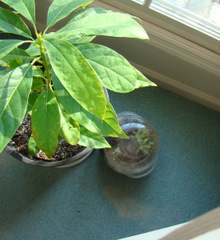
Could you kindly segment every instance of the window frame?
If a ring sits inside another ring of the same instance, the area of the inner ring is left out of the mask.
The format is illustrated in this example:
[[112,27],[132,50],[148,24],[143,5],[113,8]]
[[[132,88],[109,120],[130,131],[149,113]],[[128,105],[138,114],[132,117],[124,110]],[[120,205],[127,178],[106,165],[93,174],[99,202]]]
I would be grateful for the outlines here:
[[190,41],[199,45],[214,52],[215,53],[220,54],[220,41],[217,39],[196,29],[175,20],[161,13],[151,9],[149,7],[152,1],[153,0],[146,0],[143,5],[137,3],[131,0],[130,1],[126,0],[99,0],[110,5],[111,5],[138,17],[155,25],[171,32]]

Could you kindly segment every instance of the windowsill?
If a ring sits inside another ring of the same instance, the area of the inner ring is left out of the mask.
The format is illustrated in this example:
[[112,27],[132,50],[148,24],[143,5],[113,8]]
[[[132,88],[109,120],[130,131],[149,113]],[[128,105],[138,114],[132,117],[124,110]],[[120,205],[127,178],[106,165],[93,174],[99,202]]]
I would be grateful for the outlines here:
[[141,179],[132,179],[116,173],[106,165],[102,151],[96,150],[84,161],[76,166],[65,169],[46,168],[28,165],[15,159],[4,152],[0,156],[0,168],[1,172],[0,179],[0,200],[1,204],[0,213],[0,220],[1,224],[0,239],[36,240],[43,239],[63,240],[76,239],[86,239],[117,240],[189,221],[219,206],[219,187],[220,177],[219,173],[220,167],[219,163],[220,155],[219,145],[220,137],[219,113],[197,104],[157,87],[139,89],[127,94],[120,94],[109,92],[111,102],[117,113],[124,111],[133,111],[151,123],[156,128],[160,138],[160,151],[157,165],[151,174]]

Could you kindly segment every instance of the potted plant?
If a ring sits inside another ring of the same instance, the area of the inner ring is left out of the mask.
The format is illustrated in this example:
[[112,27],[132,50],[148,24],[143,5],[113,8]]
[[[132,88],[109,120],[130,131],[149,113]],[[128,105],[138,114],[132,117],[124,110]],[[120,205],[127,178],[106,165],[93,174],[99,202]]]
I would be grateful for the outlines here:
[[156,130],[152,125],[152,124],[145,120],[140,116],[135,113],[131,112],[123,112],[118,114],[119,123],[124,132],[130,138],[128,139],[113,138],[109,137],[108,141],[112,148],[108,149],[104,149],[105,158],[108,165],[115,171],[121,174],[127,175],[132,178],[140,178],[145,176],[151,173],[157,163],[159,150],[159,137]]
[[[60,140],[61,139],[73,146],[78,145],[91,149],[98,148],[109,148],[110,144],[106,141],[105,136],[123,138],[127,137],[121,129],[114,109],[106,97],[103,88],[122,93],[126,93],[140,87],[155,85],[136,69],[122,56],[108,47],[91,43],[97,35],[144,39],[148,39],[148,35],[135,18],[129,15],[105,10],[98,8],[85,8],[93,1],[89,0],[68,0],[64,1],[54,0],[49,7],[47,14],[47,22],[44,32],[38,32],[36,25],[35,6],[35,0],[0,0],[15,11],[0,8],[0,31],[22,37],[17,39],[0,40],[0,65],[4,67],[0,72],[0,152],[6,147],[11,140],[27,114],[31,122],[31,134],[28,145],[29,149],[29,154],[33,156],[40,151],[44,153],[47,160],[51,159]],[[49,31],[56,23],[70,15],[73,14],[65,26],[55,32]],[[30,28],[25,24],[29,22]]]

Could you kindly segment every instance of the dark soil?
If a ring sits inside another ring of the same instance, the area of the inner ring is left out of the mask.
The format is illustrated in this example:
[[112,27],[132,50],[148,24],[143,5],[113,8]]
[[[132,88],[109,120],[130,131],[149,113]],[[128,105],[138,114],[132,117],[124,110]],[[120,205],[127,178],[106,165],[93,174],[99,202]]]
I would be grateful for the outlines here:
[[72,157],[85,148],[79,145],[71,145],[65,141],[61,138],[59,142],[55,152],[51,158],[50,159],[46,156],[44,152],[40,151],[34,156],[30,156],[28,149],[28,142],[32,132],[31,127],[31,117],[30,115],[26,115],[22,123],[14,135],[10,144],[15,147],[17,151],[26,156],[32,159],[44,160],[48,161],[63,160]]

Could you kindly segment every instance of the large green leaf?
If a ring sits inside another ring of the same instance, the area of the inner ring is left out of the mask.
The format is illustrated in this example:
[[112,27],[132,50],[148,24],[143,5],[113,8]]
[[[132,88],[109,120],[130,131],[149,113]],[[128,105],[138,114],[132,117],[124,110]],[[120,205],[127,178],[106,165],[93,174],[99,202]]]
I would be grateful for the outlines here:
[[58,103],[57,105],[56,99],[51,89],[45,89],[39,96],[34,105],[32,112],[32,130],[34,139],[39,149],[41,149],[46,154],[48,158],[50,158],[54,152],[56,148],[58,143],[58,139],[60,131],[60,117],[58,107]]
[[124,93],[129,92],[135,89],[136,81],[137,77],[135,71],[128,61],[123,57],[119,54],[113,50],[107,47],[95,44],[91,44],[83,44],[77,45],[77,47],[91,65],[99,77],[101,82],[103,86],[113,91],[118,92]]
[[74,99],[84,108],[98,117],[102,119],[104,118],[106,107],[106,101],[103,89],[99,80],[96,74],[92,68],[83,56],[78,49],[69,43],[61,40],[48,39],[45,43],[46,50],[51,63],[53,69],[59,80],[63,86]]
[[0,0],[3,2],[14,9],[22,15],[27,19],[34,25],[35,25],[35,0]]
[[[74,36],[79,34],[86,35],[100,35],[116,37],[126,37],[131,38],[148,39],[148,36],[146,32],[139,23],[135,20],[130,15],[121,13],[107,11],[103,13],[85,15],[85,17],[78,19],[80,20],[71,21],[64,27],[59,30],[56,34],[60,38],[68,36]],[[88,10],[83,10],[86,11]]]
[[70,115],[65,112],[62,108],[59,108],[60,112],[60,123],[61,131],[60,133],[63,139],[67,142],[72,145],[76,145],[78,142],[80,137],[79,124],[70,117]]
[[118,122],[116,113],[115,112],[113,108],[109,102],[107,102],[107,105],[105,117],[103,121],[94,115],[90,113],[80,106],[70,95],[62,86],[62,85],[57,79],[55,75],[53,75],[53,81],[56,94],[60,102],[70,116],[73,119],[93,133],[105,136],[118,137],[126,138],[126,136],[121,129]]
[[4,57],[14,49],[18,46],[24,43],[24,41],[20,40],[0,40],[0,59],[2,59]]
[[91,0],[54,0],[50,6],[48,11],[47,22],[47,28],[49,28],[53,26],[56,23],[67,16],[74,10],[79,7],[83,5],[91,2]]
[[21,123],[23,119],[26,112],[28,101],[29,94],[31,89],[32,81],[31,67],[28,63],[19,67],[8,73],[0,78],[0,152],[2,151],[10,140]]
[[80,139],[78,143],[83,146],[91,148],[95,148],[99,149],[104,148],[111,148],[111,147],[104,137],[100,135],[94,134],[94,133],[89,131],[85,128],[82,126],[80,126]]
[[16,14],[9,10],[0,7],[0,30],[4,32],[15,34],[23,36],[27,38],[32,38],[31,33],[29,29],[22,19]]

